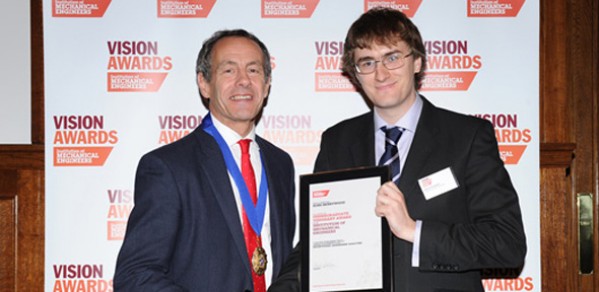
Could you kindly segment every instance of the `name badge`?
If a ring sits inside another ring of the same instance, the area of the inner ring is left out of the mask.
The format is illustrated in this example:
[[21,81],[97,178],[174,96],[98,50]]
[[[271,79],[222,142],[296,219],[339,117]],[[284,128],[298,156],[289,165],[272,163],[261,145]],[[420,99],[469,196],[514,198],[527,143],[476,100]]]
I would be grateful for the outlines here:
[[429,200],[442,194],[452,190],[459,186],[456,180],[450,167],[444,169],[422,178],[418,180],[419,185],[426,199]]

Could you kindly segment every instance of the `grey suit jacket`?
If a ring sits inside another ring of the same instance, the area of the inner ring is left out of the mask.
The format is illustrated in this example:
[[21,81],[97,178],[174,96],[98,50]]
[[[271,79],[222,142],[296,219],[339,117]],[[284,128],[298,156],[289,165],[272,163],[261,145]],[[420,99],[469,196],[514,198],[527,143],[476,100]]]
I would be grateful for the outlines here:
[[[249,260],[247,256],[241,223],[232,188],[223,157],[215,140],[202,129],[198,128],[187,136],[175,142],[152,151],[142,157],[139,163],[135,183],[135,205],[129,219],[125,238],[118,257],[114,281],[115,291],[253,291]],[[273,268],[273,278],[275,278],[291,251],[295,227],[294,196],[295,191],[293,163],[289,155],[260,137],[255,138],[259,145],[268,182],[268,199],[270,218],[272,256],[267,260]],[[268,244],[267,240],[263,239],[263,244]]]

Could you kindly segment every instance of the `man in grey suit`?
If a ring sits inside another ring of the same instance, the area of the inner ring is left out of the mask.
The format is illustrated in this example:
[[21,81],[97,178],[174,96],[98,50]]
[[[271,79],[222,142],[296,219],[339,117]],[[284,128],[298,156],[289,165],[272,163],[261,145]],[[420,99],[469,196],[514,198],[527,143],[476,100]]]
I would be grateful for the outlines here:
[[210,110],[201,125],[186,137],[150,152],[142,157],[137,168],[134,195],[135,205],[129,219],[125,238],[118,257],[114,281],[115,291],[264,291],[277,275],[292,249],[295,226],[294,197],[294,168],[290,155],[255,134],[255,123],[262,110],[269,92],[271,79],[270,56],[266,47],[258,38],[244,30],[226,30],[217,32],[202,45],[197,62],[197,80],[203,103]]
[[[484,291],[481,281],[481,270],[489,268],[518,268],[523,265],[526,252],[526,242],[518,196],[500,157],[493,127],[488,121],[438,108],[418,93],[426,66],[426,53],[421,36],[416,26],[401,12],[393,9],[375,8],[365,13],[351,25],[345,41],[343,59],[343,70],[373,106],[370,112],[341,122],[326,130],[322,136],[320,150],[315,163],[315,172],[376,165],[389,165],[393,179],[382,185],[377,194],[373,211],[378,216],[386,218],[393,234],[393,249],[394,291],[417,292],[440,291]],[[279,278],[269,291],[299,291],[298,277],[299,255],[297,246]]]

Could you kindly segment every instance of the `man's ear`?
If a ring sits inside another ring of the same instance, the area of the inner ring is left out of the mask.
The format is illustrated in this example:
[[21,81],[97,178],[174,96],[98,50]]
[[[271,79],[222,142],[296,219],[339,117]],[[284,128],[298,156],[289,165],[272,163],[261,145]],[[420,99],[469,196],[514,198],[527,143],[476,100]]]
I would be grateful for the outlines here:
[[265,91],[265,95],[264,98],[267,98],[269,96],[271,88],[271,82],[272,78],[270,76],[266,83],[266,87],[267,87]]
[[209,82],[205,79],[201,73],[200,73],[198,74],[197,75],[197,81],[200,92],[202,96],[208,99],[211,97],[210,90]]
[[414,74],[416,74],[422,71],[422,57],[418,57],[418,58],[414,60]]

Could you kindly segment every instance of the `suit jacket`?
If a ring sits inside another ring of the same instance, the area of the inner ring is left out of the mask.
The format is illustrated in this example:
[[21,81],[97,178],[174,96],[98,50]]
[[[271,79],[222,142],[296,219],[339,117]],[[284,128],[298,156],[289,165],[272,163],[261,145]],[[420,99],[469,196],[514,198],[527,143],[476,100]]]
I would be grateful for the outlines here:
[[[114,291],[253,291],[250,266],[246,250],[241,222],[234,195],[223,157],[216,141],[200,128],[198,128],[184,138],[150,152],[142,157],[137,168],[135,187],[135,205],[130,215],[125,238],[118,257],[114,281]],[[272,253],[268,259],[268,264],[273,266],[273,279],[275,278],[292,249],[295,226],[294,197],[295,190],[293,162],[288,154],[256,135],[256,141],[259,145],[268,182],[268,200],[270,213],[271,243]],[[263,239],[263,244],[269,243]]]
[[[487,268],[517,268],[523,265],[526,252],[526,243],[518,197],[500,157],[493,127],[488,121],[438,108],[423,98],[424,103],[417,129],[398,183],[399,188],[404,194],[409,213],[414,220],[422,220],[419,267],[411,267],[412,243],[393,237],[394,259],[394,291],[483,291],[480,270]],[[363,115],[343,121],[327,130],[322,134],[321,147],[315,165],[315,172],[376,165],[374,151],[374,126],[373,111]],[[418,183],[419,179],[449,167],[460,186],[439,196],[426,200]],[[297,281],[297,271],[287,265],[279,283],[275,283],[270,291],[293,291],[293,280]],[[288,262],[298,266],[298,247]]]

